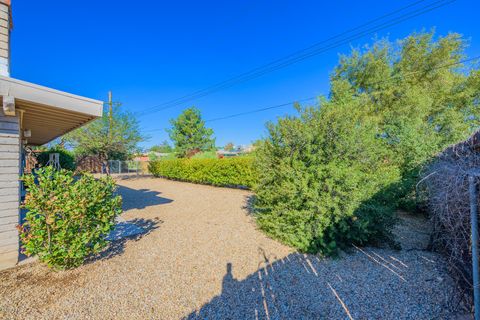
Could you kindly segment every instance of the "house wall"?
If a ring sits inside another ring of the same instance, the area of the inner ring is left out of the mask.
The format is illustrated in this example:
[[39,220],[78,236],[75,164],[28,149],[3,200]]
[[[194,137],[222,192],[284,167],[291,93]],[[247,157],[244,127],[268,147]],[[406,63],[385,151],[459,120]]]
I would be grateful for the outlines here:
[[10,72],[10,31],[11,23],[10,6],[8,5],[9,1],[0,0],[0,74],[5,76],[9,76]]
[[20,125],[19,117],[5,116],[2,109],[0,107],[0,270],[14,266],[17,262],[18,258],[19,246],[18,232],[16,226],[19,222],[19,203],[20,197],[19,193],[20,151]]

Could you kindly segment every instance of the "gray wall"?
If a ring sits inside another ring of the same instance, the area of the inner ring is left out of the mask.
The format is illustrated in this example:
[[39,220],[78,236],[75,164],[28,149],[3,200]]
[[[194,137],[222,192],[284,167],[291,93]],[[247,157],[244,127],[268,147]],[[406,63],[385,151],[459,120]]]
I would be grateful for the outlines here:
[[16,226],[19,221],[19,183],[20,161],[20,138],[19,117],[8,117],[3,114],[3,110],[0,104],[0,270],[6,268],[14,266],[17,262],[19,241]]

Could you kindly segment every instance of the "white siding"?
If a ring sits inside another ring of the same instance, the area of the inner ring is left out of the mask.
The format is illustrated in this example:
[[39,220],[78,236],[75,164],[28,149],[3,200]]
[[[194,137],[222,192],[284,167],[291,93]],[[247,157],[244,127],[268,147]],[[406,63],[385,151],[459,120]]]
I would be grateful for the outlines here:
[[8,117],[4,115],[0,104],[0,270],[6,268],[14,266],[18,260],[19,241],[16,227],[19,222],[19,190],[20,154],[19,117]]
[[10,57],[9,53],[10,45],[10,22],[9,7],[1,2],[0,5],[0,74],[7,76],[9,76],[10,70]]

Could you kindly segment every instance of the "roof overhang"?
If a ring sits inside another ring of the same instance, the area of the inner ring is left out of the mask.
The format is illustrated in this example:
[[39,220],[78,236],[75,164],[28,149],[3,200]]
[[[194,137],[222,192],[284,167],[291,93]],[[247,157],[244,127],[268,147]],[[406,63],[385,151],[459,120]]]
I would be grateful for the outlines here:
[[103,102],[75,95],[8,77],[0,76],[0,96],[13,96],[15,100],[15,110],[19,110],[21,117],[22,130],[30,130],[32,135],[28,139],[28,145],[41,145],[49,142],[97,118],[102,116],[103,108]]

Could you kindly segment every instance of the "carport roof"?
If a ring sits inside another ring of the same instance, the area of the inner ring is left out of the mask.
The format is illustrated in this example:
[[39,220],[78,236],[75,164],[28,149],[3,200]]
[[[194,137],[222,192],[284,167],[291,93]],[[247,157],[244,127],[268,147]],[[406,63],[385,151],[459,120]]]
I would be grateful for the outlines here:
[[31,131],[31,136],[28,140],[28,145],[42,145],[83,125],[94,119],[102,116],[103,102],[68,93],[42,86],[8,77],[0,76],[0,96],[13,96],[15,99],[15,109],[21,110],[22,116],[21,122],[23,131],[27,129]]

